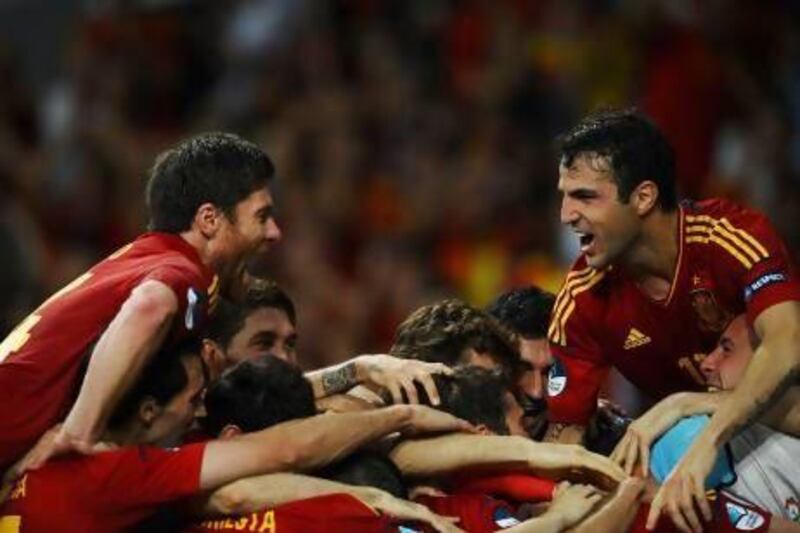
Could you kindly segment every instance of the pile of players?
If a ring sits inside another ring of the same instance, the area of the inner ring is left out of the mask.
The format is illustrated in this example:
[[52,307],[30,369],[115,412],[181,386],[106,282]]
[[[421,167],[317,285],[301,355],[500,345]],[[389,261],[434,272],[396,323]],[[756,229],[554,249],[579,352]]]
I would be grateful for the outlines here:
[[[582,251],[557,297],[532,287],[504,293],[484,311],[457,300],[438,301],[413,312],[398,328],[389,355],[360,355],[334,367],[301,373],[296,352],[296,311],[290,297],[273,283],[247,274],[282,236],[274,218],[272,162],[258,147],[231,134],[205,134],[187,140],[157,158],[146,189],[151,231],[117,251],[44,302],[0,344],[0,470],[4,471],[0,531],[297,531],[605,531],[798,530],[798,483],[800,411],[796,387],[800,364],[800,284],[792,261],[764,215],[723,200],[678,203],[674,185],[674,155],[658,129],[637,112],[617,111],[589,116],[562,138],[558,185],[563,194],[561,221],[575,231]],[[658,403],[633,423],[600,398],[601,386],[613,366]]]

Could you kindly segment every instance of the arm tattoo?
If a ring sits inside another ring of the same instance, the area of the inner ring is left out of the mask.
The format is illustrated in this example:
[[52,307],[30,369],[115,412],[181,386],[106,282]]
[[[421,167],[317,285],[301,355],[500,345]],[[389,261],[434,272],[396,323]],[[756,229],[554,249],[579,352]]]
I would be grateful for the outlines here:
[[326,395],[336,394],[348,390],[359,384],[356,378],[356,367],[354,362],[350,362],[340,367],[326,372],[321,377],[322,386]]

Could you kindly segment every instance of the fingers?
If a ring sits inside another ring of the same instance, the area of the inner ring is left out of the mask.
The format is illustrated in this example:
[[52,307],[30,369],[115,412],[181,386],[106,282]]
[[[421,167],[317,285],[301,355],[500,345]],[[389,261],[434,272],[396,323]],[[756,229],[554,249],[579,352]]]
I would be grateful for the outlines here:
[[684,479],[682,484],[683,488],[679,497],[679,509],[686,521],[690,527],[692,532],[698,533],[702,532],[702,527],[694,506],[694,495],[690,487],[691,480]]
[[639,448],[638,447],[638,439],[632,439],[628,444],[624,461],[623,468],[626,474],[630,475],[633,473],[638,457]]
[[662,510],[662,501],[663,497],[662,493],[663,489],[663,486],[658,492],[655,497],[651,504],[646,523],[646,530],[653,531],[658,523]]
[[392,398],[392,404],[398,405],[403,403],[403,399],[400,387],[398,383],[394,382],[389,382],[386,386]]
[[642,471],[642,477],[647,477],[649,473],[649,457],[650,449],[649,444],[640,441],[640,463]]
[[434,381],[430,374],[420,374],[415,378],[423,387],[432,405],[436,406],[440,405],[441,400],[440,399],[439,393]]
[[400,379],[400,385],[405,393],[408,404],[420,404],[419,399],[416,387],[414,383],[411,379]]

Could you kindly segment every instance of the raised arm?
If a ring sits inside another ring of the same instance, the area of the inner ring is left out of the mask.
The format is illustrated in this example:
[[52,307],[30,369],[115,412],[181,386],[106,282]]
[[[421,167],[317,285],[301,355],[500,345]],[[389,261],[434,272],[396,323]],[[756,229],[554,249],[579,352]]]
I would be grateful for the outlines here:
[[51,440],[45,439],[30,452],[19,466],[21,471],[37,467],[44,463],[49,457],[70,451],[89,452],[105,428],[106,422],[119,401],[135,382],[149,359],[160,347],[170,327],[172,318],[178,308],[177,296],[167,285],[159,281],[149,280],[136,287],[125,302],[98,341],[92,353],[87,372],[76,401],[63,424]]
[[658,492],[653,502],[648,520],[648,527],[654,527],[663,508],[667,507],[674,522],[683,530],[700,531],[700,523],[695,510],[695,505],[700,508],[707,522],[711,517],[711,509],[704,496],[704,481],[711,469],[718,449],[741,429],[751,423],[779,398],[789,386],[795,383],[800,372],[800,302],[786,301],[764,309],[753,324],[761,341],[740,383],[718,408],[705,430],[695,441],[676,468]]
[[469,424],[450,415],[427,407],[402,405],[356,413],[329,414],[283,423],[268,429],[227,440],[212,441],[208,443],[203,460],[200,483],[202,490],[214,489],[226,483],[245,477],[276,472],[300,472],[314,470],[344,457],[361,447],[394,432],[443,432],[473,430]]
[[523,469],[544,477],[561,480],[568,479],[591,483],[603,488],[613,488],[626,477],[621,468],[606,458],[589,452],[580,446],[540,443],[521,437],[509,436],[445,435],[438,437],[401,442],[390,453],[390,457],[405,475],[423,477],[432,476],[470,467],[483,467]]

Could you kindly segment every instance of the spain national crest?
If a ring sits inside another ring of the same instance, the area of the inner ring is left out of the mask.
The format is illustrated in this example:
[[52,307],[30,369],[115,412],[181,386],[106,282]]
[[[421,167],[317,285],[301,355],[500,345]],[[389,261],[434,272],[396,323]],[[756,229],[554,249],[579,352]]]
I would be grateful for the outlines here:
[[702,331],[711,332],[719,334],[724,330],[733,318],[733,314],[718,303],[713,291],[713,283],[710,278],[702,273],[698,273],[692,276],[692,288],[690,292],[690,300],[696,316],[699,326]]

